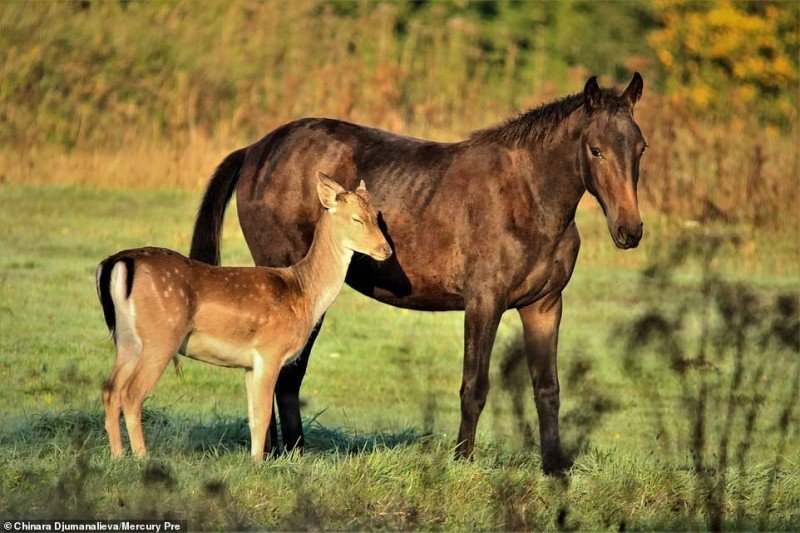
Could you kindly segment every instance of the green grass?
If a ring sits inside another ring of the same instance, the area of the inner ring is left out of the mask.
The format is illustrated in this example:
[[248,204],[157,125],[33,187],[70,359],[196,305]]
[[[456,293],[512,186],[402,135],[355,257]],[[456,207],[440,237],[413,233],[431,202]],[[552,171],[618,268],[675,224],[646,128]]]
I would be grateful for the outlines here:
[[[562,429],[565,446],[576,453],[567,481],[542,476],[538,448],[525,446],[524,426],[536,427],[530,384],[524,375],[505,381],[498,370],[520,329],[515,312],[504,316],[492,365],[492,391],[479,428],[476,461],[469,463],[451,461],[459,415],[458,393],[462,358],[462,314],[409,312],[384,306],[346,289],[331,309],[313,354],[302,392],[309,452],[253,465],[248,457],[243,373],[186,360],[182,379],[168,370],[145,405],[145,435],[152,452],[148,460],[109,461],[99,390],[112,365],[113,351],[95,295],[94,268],[99,260],[118,249],[152,244],[187,251],[198,194],[170,192],[104,191],[0,185],[0,502],[0,516],[169,516],[187,518],[193,528],[588,529],[706,527],[704,480],[716,480],[716,472],[698,474],[692,457],[686,395],[679,374],[661,371],[659,349],[644,348],[638,371],[630,371],[631,349],[626,342],[635,320],[659,301],[690,302],[698,294],[701,272],[697,266],[680,266],[667,293],[645,288],[640,270],[662,256],[682,224],[646,216],[648,232],[639,250],[615,251],[599,212],[589,209],[578,213],[584,248],[566,294],[559,355],[562,380]],[[797,408],[787,411],[798,358],[794,351],[748,343],[750,358],[767,357],[761,406],[743,471],[731,468],[726,481],[726,526],[778,529],[800,528],[800,439]],[[799,292],[797,237],[739,231],[741,245],[724,248],[713,261],[714,269],[733,281],[746,282],[768,307],[776,294]],[[223,262],[248,265],[249,257],[231,208],[224,233]],[[722,398],[733,369],[730,350],[721,348],[718,365],[707,375],[714,399]],[[707,465],[715,464],[724,404],[708,404]],[[743,441],[743,414],[752,399],[746,388],[735,401],[742,407],[733,426],[733,448]],[[524,420],[513,414],[512,400],[523,397]]]

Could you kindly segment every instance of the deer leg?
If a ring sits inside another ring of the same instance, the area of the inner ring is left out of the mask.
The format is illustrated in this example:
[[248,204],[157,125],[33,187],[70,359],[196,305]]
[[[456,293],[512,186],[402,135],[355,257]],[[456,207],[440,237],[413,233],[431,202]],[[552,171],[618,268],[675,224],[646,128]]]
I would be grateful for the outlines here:
[[533,384],[535,400],[539,422],[543,469],[546,474],[558,473],[564,470],[564,459],[561,451],[558,420],[560,403],[557,367],[557,350],[558,334],[562,311],[561,294],[543,299],[519,310],[523,328],[526,355]]
[[[256,434],[255,423],[255,392],[254,373],[253,369],[245,369],[245,378],[247,395],[248,411],[248,423],[251,440],[251,451],[254,451],[255,445],[254,439]],[[271,436],[263,446],[268,454],[270,452],[266,448],[271,445]],[[272,417],[272,422],[274,422],[274,411]],[[270,431],[273,429],[270,423]]]
[[141,412],[144,399],[162,375],[166,367],[174,355],[177,348],[171,344],[168,348],[152,344],[143,346],[142,353],[128,381],[123,387],[122,394],[122,407],[133,454],[138,457],[146,456],[146,449],[141,426]]
[[248,420],[249,428],[252,434],[253,428],[254,414],[253,391],[253,369],[245,369],[245,377],[247,398],[248,410]]
[[461,399],[461,422],[456,451],[456,458],[468,459],[472,457],[478,420],[485,404],[489,388],[489,365],[492,348],[503,309],[497,300],[497,295],[486,292],[467,300],[465,312],[465,345],[462,384],[460,393]]
[[120,392],[121,386],[127,382],[135,366],[138,355],[137,346],[131,343],[120,341],[116,348],[116,357],[114,369],[103,386],[102,395],[105,412],[105,428],[109,438],[111,454],[113,458],[120,458],[123,454],[123,448],[120,423],[121,405],[121,396]]
[[248,384],[248,396],[249,404],[252,408],[249,418],[249,423],[251,434],[251,455],[254,460],[259,461],[263,459],[267,436],[268,425],[272,417],[273,405],[272,401],[279,370],[280,358],[271,358],[255,353],[253,368],[246,373],[246,380]]
[[[285,451],[290,451],[296,448],[302,450],[304,443],[304,437],[300,409],[299,391],[306,372],[308,363],[313,346],[319,333],[324,319],[324,314],[313,330],[306,344],[296,360],[285,366],[281,369],[276,387],[276,400],[281,423],[281,434]],[[273,422],[270,428],[271,433],[275,431],[273,441],[277,442],[277,429],[274,423],[275,419],[273,413]]]

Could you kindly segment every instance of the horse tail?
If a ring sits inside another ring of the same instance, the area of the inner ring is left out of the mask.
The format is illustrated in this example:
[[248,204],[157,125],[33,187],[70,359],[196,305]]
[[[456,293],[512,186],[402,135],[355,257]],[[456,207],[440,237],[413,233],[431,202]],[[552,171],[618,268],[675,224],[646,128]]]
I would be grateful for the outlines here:
[[197,215],[194,227],[190,253],[190,258],[214,265],[220,265],[220,239],[225,211],[236,187],[244,161],[247,148],[243,148],[228,155],[217,168],[208,184]]
[[[129,298],[132,289],[134,272],[134,261],[133,257],[127,256],[122,256],[118,254],[106,259],[99,264],[96,270],[96,287],[98,296],[103,312],[105,321],[108,329],[116,344],[116,307],[117,301]],[[120,294],[112,294],[112,273],[119,262],[124,263],[124,271],[125,277],[124,284],[124,288],[121,288],[120,280],[115,282],[116,291]]]

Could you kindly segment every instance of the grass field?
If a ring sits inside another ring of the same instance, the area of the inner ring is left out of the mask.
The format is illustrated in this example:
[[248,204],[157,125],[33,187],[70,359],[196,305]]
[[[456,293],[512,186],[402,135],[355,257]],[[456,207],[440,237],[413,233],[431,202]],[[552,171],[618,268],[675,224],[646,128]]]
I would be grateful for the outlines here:
[[[699,242],[713,230],[645,214],[646,236],[639,250],[615,251],[599,212],[590,206],[578,212],[583,245],[574,278],[567,290],[560,346],[563,439],[576,460],[566,480],[541,475],[537,447],[525,442],[526,425],[536,428],[531,389],[526,377],[501,371],[518,335],[518,319],[512,311],[503,318],[492,366],[493,388],[479,428],[475,462],[451,461],[458,421],[463,314],[410,312],[380,305],[346,289],[332,308],[315,348],[302,391],[310,451],[254,465],[249,460],[243,373],[186,360],[182,379],[168,370],[146,404],[145,435],[152,453],[148,460],[110,461],[102,424],[100,388],[111,366],[113,349],[95,296],[94,269],[99,260],[118,249],[153,244],[187,252],[198,194],[179,192],[102,191],[0,184],[0,505],[0,516],[119,517],[169,516],[187,519],[191,528],[353,529],[370,528],[546,529],[699,528],[713,522],[714,509],[721,510],[726,528],[800,529],[800,413],[797,404],[798,352],[766,338],[774,331],[796,331],[799,244],[796,236],[738,230],[735,244],[721,247],[705,271],[695,262],[680,263],[660,286],[641,272],[664,257],[672,242]],[[688,317],[670,344],[631,345],[636,326],[655,309],[667,317]],[[694,304],[709,284],[709,271],[731,281],[733,311],[716,301],[721,311],[706,323]],[[231,208],[224,233],[223,263],[248,265],[249,257]],[[679,353],[696,362],[695,339],[715,360],[679,373],[664,362]],[[752,324],[736,313],[748,305],[758,311]],[[743,360],[743,386],[733,385]],[[714,234],[731,235],[732,228],[713,228]],[[768,323],[762,318],[776,309],[779,317]],[[722,449],[731,451],[728,464],[719,456]],[[751,294],[760,304],[738,299]]]

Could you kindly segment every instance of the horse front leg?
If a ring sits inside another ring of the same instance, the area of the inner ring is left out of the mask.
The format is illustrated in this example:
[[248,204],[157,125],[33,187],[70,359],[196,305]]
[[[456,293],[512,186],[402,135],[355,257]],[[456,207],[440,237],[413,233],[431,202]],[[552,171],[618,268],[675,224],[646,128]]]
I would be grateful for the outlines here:
[[526,356],[533,383],[534,393],[539,423],[543,469],[546,474],[562,473],[566,464],[561,450],[558,419],[560,403],[557,364],[557,347],[559,327],[562,313],[562,300],[560,294],[553,294],[518,310],[522,321]]
[[462,384],[460,392],[461,402],[461,420],[456,451],[456,459],[470,459],[473,453],[478,419],[485,405],[489,387],[489,365],[491,353],[503,309],[496,294],[483,293],[467,300],[465,308],[465,341]]

